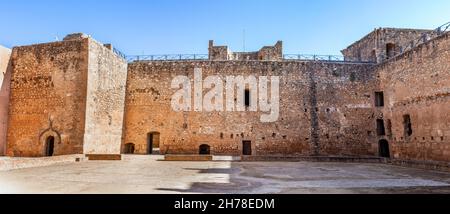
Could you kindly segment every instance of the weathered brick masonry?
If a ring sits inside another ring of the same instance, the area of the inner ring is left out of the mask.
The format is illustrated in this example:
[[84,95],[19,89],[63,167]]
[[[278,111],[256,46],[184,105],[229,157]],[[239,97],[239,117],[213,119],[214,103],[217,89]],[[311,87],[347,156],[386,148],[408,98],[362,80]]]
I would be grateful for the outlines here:
[[[12,71],[7,146],[7,156],[37,156],[75,154],[83,154],[83,146],[87,147],[84,153],[109,152],[120,153],[123,116],[124,84],[126,76],[126,62],[92,39],[80,34],[66,37],[65,41],[14,48],[11,60]],[[115,142],[116,151],[112,148]],[[104,144],[108,144],[107,149]]]
[[419,46],[411,51],[378,65],[376,69],[379,76],[380,90],[385,91],[386,102],[385,106],[379,109],[387,126],[386,136],[392,147],[392,154],[395,159],[422,161],[431,161],[450,162],[450,34],[446,34]]
[[[371,96],[375,83],[370,64],[270,61],[215,61],[177,62],[164,61],[160,62],[136,62],[129,65],[127,88],[125,144],[135,144],[136,153],[147,154],[147,139],[148,133],[156,132],[160,134],[160,148],[163,153],[198,153],[200,144],[210,145],[212,154],[223,154],[238,155],[242,154],[242,141],[251,141],[255,155],[309,155],[313,154],[334,155],[376,155],[375,146],[370,144],[372,136],[366,134],[372,130],[373,112]],[[202,68],[204,77],[218,75],[223,79],[227,76],[280,76],[280,116],[278,121],[273,123],[260,123],[260,112],[174,112],[171,107],[171,97],[175,91],[171,89],[171,82],[177,75],[186,75],[193,79],[194,68]]]
[[[240,155],[247,153],[256,156],[381,156],[399,160],[448,165],[450,158],[450,72],[449,33],[444,33],[440,36],[429,34],[432,38],[423,37],[423,30],[382,28],[375,31],[342,51],[346,60],[342,62],[303,60],[284,60],[282,52],[282,41],[255,52],[233,53],[225,46],[216,46],[210,41],[209,60],[135,61],[128,64],[112,50],[111,46],[105,46],[84,35],[70,35],[65,41],[14,48],[10,63],[12,74],[9,113],[7,154],[11,156],[49,156],[49,142],[54,142],[53,155],[86,153],[91,154],[113,154],[126,153],[147,154],[158,151],[164,154],[189,154],[208,153],[220,155]],[[203,77],[218,76],[223,79],[227,76],[280,76],[280,115],[276,122],[264,123],[260,121],[261,112],[194,111],[176,112],[171,108],[171,97],[177,90],[171,88],[172,80],[180,74],[194,80],[194,69],[201,69]],[[422,36],[424,44],[410,50],[406,47]]]

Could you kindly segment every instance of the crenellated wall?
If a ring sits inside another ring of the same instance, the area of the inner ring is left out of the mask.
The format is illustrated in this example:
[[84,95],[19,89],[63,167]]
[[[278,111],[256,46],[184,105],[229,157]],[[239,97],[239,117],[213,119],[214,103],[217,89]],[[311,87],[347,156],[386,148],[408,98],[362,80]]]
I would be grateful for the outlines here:
[[266,46],[262,48],[258,51],[252,52],[233,52],[226,46],[214,46],[214,41],[210,39],[209,44],[208,54],[209,56],[209,60],[218,61],[224,60],[249,61],[247,60],[274,61],[279,61],[283,60],[283,45],[282,41],[278,41],[274,46]]

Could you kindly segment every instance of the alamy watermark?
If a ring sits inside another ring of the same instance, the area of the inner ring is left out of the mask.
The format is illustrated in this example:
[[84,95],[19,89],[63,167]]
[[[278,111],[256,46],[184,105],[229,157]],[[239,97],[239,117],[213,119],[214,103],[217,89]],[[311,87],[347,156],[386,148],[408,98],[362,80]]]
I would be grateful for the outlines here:
[[[279,116],[279,105],[280,97],[279,90],[280,76],[259,76],[258,78],[252,75],[246,77],[242,76],[227,76],[223,78],[217,75],[213,76],[209,76],[204,79],[200,68],[195,68],[194,73],[193,88],[191,80],[188,76],[178,76],[173,79],[171,85],[172,89],[179,90],[172,95],[171,105],[173,110],[179,112],[185,111],[206,112],[218,111],[239,112],[249,111],[254,112],[262,112],[260,119],[261,122],[274,122],[278,120]],[[204,95],[204,90],[207,91]]]

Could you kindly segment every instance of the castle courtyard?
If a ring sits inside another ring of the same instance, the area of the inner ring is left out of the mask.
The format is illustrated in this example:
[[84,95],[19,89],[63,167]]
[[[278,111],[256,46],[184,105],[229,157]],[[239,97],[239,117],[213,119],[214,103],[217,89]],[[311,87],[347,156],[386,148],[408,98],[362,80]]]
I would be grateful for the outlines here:
[[85,161],[59,164],[41,167],[26,168],[7,171],[0,171],[0,193],[36,193],[55,194],[60,193],[75,194],[79,193],[86,194],[96,193],[103,194],[134,194],[197,193],[201,194],[216,193],[252,193],[256,194],[277,193],[285,194],[294,193],[316,194],[321,193],[333,194],[338,193],[348,194],[361,193],[450,193],[450,173],[401,167],[383,164],[314,162],[247,162],[231,161],[227,159],[207,162],[179,162],[161,161],[164,156],[125,155],[122,161]]

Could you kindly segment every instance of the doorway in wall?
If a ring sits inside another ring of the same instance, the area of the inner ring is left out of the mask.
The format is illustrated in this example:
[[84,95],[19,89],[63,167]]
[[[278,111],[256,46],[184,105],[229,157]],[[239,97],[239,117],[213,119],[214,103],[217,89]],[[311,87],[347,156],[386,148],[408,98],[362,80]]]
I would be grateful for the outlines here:
[[124,153],[127,154],[134,154],[135,152],[135,144],[131,143],[129,143],[125,145],[125,149]]
[[243,155],[252,155],[252,145],[251,141],[243,141]]
[[49,157],[52,156],[53,156],[54,152],[54,148],[55,138],[53,136],[49,136],[46,140],[45,149],[45,156]]
[[147,134],[147,154],[160,154],[160,133],[158,132],[151,132]]
[[210,155],[211,153],[210,146],[206,144],[202,144],[199,148],[199,154],[202,155]]
[[390,158],[390,152],[389,145],[388,141],[383,139],[379,141],[379,153],[380,157],[389,158]]

